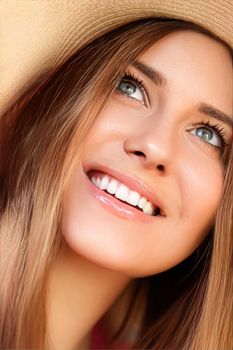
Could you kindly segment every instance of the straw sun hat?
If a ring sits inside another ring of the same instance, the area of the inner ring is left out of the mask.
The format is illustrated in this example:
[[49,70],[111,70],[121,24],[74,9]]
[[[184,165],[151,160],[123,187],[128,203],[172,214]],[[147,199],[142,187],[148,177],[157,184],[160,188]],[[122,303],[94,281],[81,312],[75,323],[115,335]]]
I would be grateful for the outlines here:
[[35,88],[69,57],[77,49],[97,36],[118,26],[137,19],[149,17],[162,17],[182,19],[196,23],[207,28],[233,48],[233,0],[1,0],[0,5],[0,48],[1,52],[0,67],[1,92],[0,103],[0,117],[30,88]]

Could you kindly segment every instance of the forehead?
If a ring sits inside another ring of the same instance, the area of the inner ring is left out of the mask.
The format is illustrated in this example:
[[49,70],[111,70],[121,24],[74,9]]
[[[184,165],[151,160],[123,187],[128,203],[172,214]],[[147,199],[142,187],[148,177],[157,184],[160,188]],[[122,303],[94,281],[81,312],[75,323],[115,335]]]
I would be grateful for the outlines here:
[[176,89],[177,92],[185,93],[189,96],[198,100],[202,99],[207,103],[214,105],[232,116],[233,102],[233,79],[232,60],[229,52],[225,46],[204,34],[188,30],[174,32],[169,34],[155,43],[146,51],[140,56],[140,60],[164,74],[167,80],[169,89]]

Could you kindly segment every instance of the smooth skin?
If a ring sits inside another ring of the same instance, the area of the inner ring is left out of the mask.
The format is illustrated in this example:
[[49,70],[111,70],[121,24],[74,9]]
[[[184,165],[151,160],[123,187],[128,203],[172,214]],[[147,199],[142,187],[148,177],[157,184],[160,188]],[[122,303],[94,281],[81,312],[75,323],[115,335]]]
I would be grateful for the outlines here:
[[[83,148],[82,161],[72,176],[64,196],[61,231],[64,239],[64,245],[59,258],[54,267],[51,282],[50,303],[51,329],[51,339],[56,348],[85,348],[81,340],[90,333],[93,326],[104,314],[126,287],[137,277],[153,275],[171,268],[189,256],[203,240],[213,224],[217,208],[221,198],[223,187],[222,139],[216,130],[202,124],[208,121],[212,125],[219,124],[223,130],[227,144],[232,142],[232,129],[230,125],[204,114],[198,110],[199,104],[206,103],[232,117],[233,96],[232,61],[229,53],[223,45],[205,35],[191,31],[179,31],[168,35],[150,47],[138,60],[158,71],[166,78],[166,84],[156,85],[135,67],[130,66],[127,70],[142,80],[145,90],[141,90],[139,86],[130,94],[125,93],[125,80],[123,79],[97,119],[86,140]],[[84,164],[104,165],[141,180],[161,198],[167,217],[154,219],[150,224],[137,220],[129,220],[121,218],[102,207],[92,195],[86,185],[86,176],[83,170]],[[115,319],[113,306],[110,319]]]

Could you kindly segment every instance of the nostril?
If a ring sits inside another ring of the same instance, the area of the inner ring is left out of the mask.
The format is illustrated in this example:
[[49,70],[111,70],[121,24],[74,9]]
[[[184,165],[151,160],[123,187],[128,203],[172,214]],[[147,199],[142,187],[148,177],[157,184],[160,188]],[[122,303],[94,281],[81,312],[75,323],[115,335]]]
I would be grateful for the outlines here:
[[162,165],[158,165],[157,168],[159,171],[164,171],[164,166]]
[[144,153],[140,151],[135,151],[135,155],[144,156]]

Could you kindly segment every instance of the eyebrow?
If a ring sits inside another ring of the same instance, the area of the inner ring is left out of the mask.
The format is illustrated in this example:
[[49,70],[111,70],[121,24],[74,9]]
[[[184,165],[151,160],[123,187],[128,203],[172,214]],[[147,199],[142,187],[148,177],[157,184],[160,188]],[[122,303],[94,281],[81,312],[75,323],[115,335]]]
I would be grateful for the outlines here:
[[221,111],[207,104],[203,103],[201,103],[199,107],[199,111],[204,114],[209,116],[220,121],[224,122],[224,123],[229,125],[229,126],[233,127],[233,118],[232,118]]
[[167,81],[164,75],[160,73],[160,72],[149,66],[139,61],[136,60],[131,63],[132,66],[140,71],[146,76],[156,85],[163,86],[161,85],[166,85]]
[[[167,84],[167,80],[165,76],[162,73],[155,69],[137,60],[136,60],[132,62],[131,61],[131,66],[137,69],[143,74],[151,80],[155,85],[160,86],[165,85]],[[201,103],[198,110],[202,113],[227,124],[232,127],[233,127],[233,118],[227,115],[223,112],[212,106],[205,103]]]

